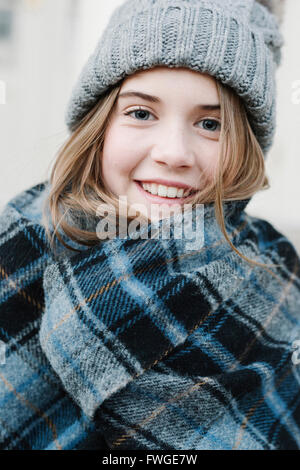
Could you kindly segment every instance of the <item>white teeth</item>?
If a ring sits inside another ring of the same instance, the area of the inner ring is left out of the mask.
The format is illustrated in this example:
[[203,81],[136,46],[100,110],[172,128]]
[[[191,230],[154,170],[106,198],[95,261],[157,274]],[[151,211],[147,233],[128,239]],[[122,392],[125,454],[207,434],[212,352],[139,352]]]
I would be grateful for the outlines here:
[[168,189],[166,186],[160,185],[158,187],[158,195],[164,197],[168,196],[167,195]]
[[146,189],[154,195],[158,194],[157,193],[157,184],[147,184],[148,188]]
[[[180,191],[173,187],[169,187],[167,191],[167,197],[175,198],[176,197],[180,197],[179,191],[180,193]],[[183,194],[183,191],[182,192]]]
[[184,190],[183,188],[170,187],[163,185],[158,185],[154,183],[142,183],[143,188],[147,191],[154,195],[158,195],[162,197],[177,198],[181,198],[187,196],[192,191],[188,189]]

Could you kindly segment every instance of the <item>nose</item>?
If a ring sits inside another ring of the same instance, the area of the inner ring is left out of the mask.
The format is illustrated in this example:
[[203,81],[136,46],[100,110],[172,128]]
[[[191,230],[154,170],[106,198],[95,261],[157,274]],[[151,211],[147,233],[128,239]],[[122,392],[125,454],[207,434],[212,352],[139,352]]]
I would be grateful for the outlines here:
[[180,125],[176,125],[171,128],[165,129],[163,135],[158,135],[158,141],[152,149],[151,155],[153,160],[159,164],[167,166],[171,168],[187,168],[192,167],[195,163],[195,155],[191,147],[190,137],[187,132]]

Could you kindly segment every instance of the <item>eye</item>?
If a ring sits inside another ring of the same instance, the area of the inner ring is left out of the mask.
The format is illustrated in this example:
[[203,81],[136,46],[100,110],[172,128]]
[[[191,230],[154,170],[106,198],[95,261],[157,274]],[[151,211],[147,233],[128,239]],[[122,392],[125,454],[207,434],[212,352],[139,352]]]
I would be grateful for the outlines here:
[[212,132],[215,132],[216,130],[221,128],[221,123],[219,121],[212,119],[205,119],[201,121],[198,122],[204,123],[208,123],[208,126],[205,126],[204,129],[205,130]]
[[151,115],[153,116],[150,112],[145,109],[141,108],[137,108],[137,109],[132,110],[125,113],[123,114],[126,116],[130,115],[134,113],[135,113],[135,116],[139,115],[139,117],[135,119],[144,121],[147,120],[147,116]]
[[[147,110],[142,108],[138,108],[124,113],[125,116],[130,116],[133,114],[135,115],[135,119],[143,121],[147,121],[149,116],[153,116],[154,115]],[[205,119],[201,121],[198,122],[208,123],[208,127],[207,127],[203,129],[211,132],[215,132],[218,128],[221,128],[221,124],[219,121],[212,119]]]

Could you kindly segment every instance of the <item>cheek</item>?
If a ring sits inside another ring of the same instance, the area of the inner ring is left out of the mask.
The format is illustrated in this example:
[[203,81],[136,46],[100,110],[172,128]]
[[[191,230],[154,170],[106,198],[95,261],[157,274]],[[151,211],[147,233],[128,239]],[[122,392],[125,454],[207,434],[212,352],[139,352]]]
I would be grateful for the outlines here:
[[102,171],[104,176],[115,175],[117,174],[126,176],[131,172],[138,163],[140,158],[140,152],[134,139],[130,139],[127,130],[119,127],[113,127],[105,134],[104,145],[102,155]]
[[220,145],[219,141],[212,141],[205,147],[207,148],[202,148],[200,157],[199,158],[201,168],[204,170],[207,177],[212,178],[216,171],[218,163],[219,157]]
[[209,167],[209,173],[211,177],[215,174],[218,165],[219,157],[219,146],[216,146],[215,151],[211,156]]

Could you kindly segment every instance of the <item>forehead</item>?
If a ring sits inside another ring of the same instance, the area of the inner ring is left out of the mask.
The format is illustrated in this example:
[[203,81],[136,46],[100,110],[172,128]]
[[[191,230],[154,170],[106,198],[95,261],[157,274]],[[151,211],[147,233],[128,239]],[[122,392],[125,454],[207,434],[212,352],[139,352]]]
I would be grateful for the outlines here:
[[133,89],[140,91],[148,92],[168,94],[171,93],[186,93],[198,98],[206,97],[211,99],[218,100],[218,94],[217,90],[216,79],[208,74],[206,74],[183,67],[177,68],[173,68],[162,66],[158,66],[151,69],[138,71],[131,75],[125,78],[122,84],[121,91],[127,91]]

